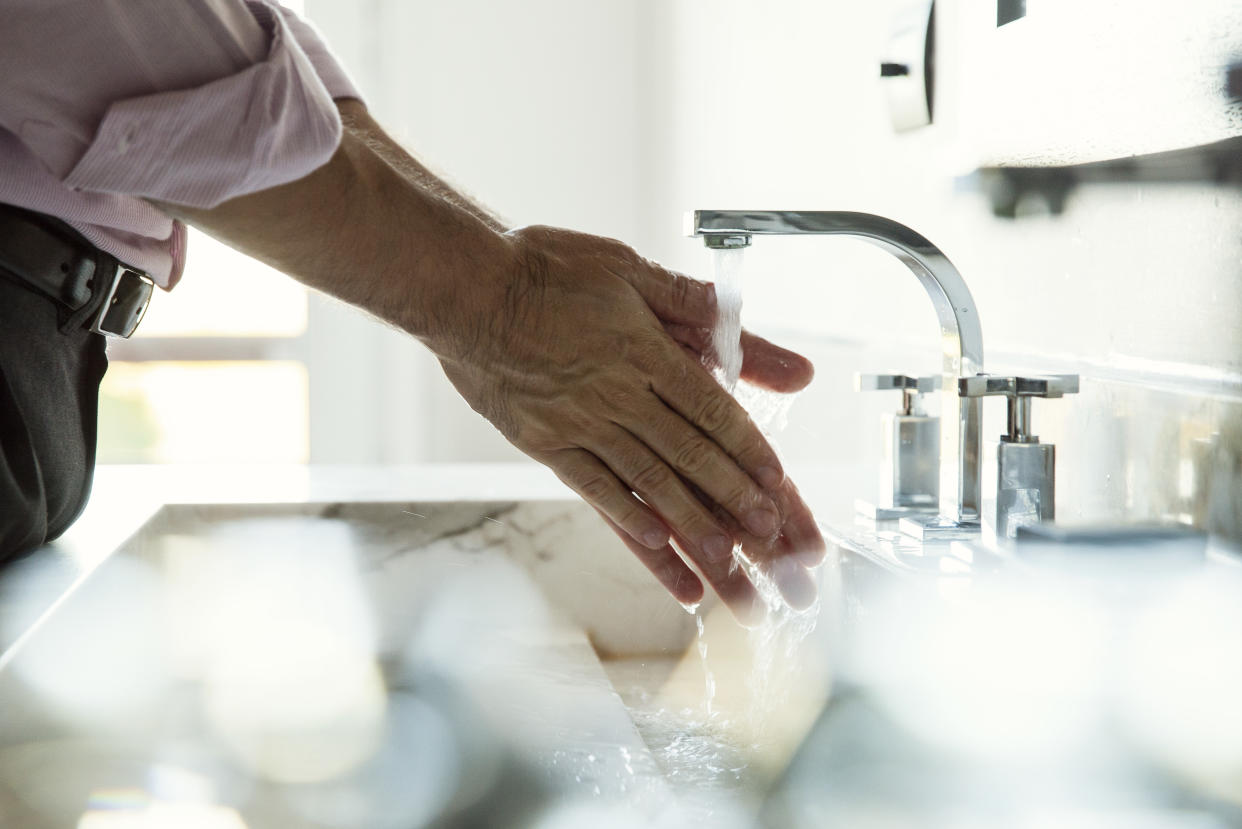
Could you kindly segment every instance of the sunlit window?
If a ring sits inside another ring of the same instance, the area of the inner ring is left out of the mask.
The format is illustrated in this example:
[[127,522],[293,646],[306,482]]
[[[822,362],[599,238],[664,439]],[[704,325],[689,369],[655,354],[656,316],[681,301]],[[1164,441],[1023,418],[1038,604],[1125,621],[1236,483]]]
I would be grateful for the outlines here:
[[245,256],[204,234],[190,230],[186,271],[181,281],[171,293],[157,293],[136,336],[145,338],[160,337],[293,337],[305,333],[307,318],[306,289],[281,273]]
[[306,462],[308,445],[307,400],[307,377],[304,365],[291,361],[233,362],[118,362],[110,368],[101,401],[98,459],[100,463],[241,462]]
[[[296,357],[296,345],[307,329],[307,291],[295,281],[191,229],[187,265],[183,280],[171,293],[157,292],[147,317],[132,341],[110,346],[111,366],[101,387],[98,461],[105,463],[254,462],[305,462],[308,458],[308,384],[306,367]],[[262,355],[282,340],[289,341],[278,360]]]

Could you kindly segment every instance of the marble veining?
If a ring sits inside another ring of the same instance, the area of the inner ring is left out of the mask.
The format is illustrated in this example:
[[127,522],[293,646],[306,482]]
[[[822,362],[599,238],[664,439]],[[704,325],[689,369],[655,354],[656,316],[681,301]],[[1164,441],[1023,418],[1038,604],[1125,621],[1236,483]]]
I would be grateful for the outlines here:
[[[236,801],[254,825],[305,826],[307,801],[262,774],[267,753],[253,754],[255,726],[266,734],[283,715],[279,702],[249,726],[218,720],[236,707],[236,689],[220,691],[211,643],[231,626],[246,625],[231,650],[268,647],[270,660],[281,662],[309,636],[330,636],[307,657],[330,661],[340,641],[370,642],[390,720],[403,712],[435,709],[456,727],[460,779],[480,776],[515,813],[575,800],[614,804],[648,821],[677,807],[669,785],[600,663],[596,648],[629,655],[682,653],[693,632],[693,619],[670,599],[585,505],[568,501],[329,503],[167,505],[103,563],[36,629],[0,676],[0,744],[0,815],[19,815],[28,826],[71,824],[102,778],[138,787],[173,738],[187,750],[186,767],[212,777],[217,796],[230,803],[230,786],[251,773],[253,790]],[[367,771],[378,759],[324,787],[325,803],[377,785]],[[400,756],[414,769],[420,760],[402,755],[391,722],[374,757]],[[314,687],[282,686],[295,710],[314,697]],[[261,684],[265,660],[260,652],[253,666]],[[311,668],[314,684],[334,681]],[[43,785],[49,770],[60,783]],[[100,695],[76,693],[96,685]]]

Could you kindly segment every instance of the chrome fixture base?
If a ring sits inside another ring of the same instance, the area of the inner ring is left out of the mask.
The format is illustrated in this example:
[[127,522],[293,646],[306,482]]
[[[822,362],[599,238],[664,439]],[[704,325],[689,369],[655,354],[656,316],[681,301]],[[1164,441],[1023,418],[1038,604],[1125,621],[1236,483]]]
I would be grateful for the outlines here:
[[869,501],[858,499],[854,504],[857,516],[879,522],[884,521],[892,521],[914,516],[936,516],[938,508],[935,504],[924,506],[899,506],[883,507]]
[[922,541],[970,540],[978,537],[981,531],[980,521],[958,521],[937,515],[929,516],[913,516],[900,519],[899,524],[900,531]]

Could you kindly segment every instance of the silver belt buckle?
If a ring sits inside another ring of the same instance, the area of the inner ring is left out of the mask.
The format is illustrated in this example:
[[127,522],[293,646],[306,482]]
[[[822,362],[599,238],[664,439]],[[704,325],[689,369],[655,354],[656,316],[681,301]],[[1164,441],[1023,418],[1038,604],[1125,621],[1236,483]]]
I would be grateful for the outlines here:
[[119,263],[109,285],[107,294],[90,326],[90,331],[110,337],[129,338],[143,318],[149,305],[154,287],[154,281],[146,274]]

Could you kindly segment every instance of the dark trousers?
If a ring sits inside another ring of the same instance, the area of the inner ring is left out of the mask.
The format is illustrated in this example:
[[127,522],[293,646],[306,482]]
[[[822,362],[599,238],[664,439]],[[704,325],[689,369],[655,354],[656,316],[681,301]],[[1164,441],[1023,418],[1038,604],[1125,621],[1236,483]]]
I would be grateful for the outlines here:
[[99,385],[107,367],[104,337],[88,331],[83,323],[84,312],[75,314],[0,267],[0,564],[60,536],[79,516],[89,496],[95,461]]

